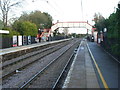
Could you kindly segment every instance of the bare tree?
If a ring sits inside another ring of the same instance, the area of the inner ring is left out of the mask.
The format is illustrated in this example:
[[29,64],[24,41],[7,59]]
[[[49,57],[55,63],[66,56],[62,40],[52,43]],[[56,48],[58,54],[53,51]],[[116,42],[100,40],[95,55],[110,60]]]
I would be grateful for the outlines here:
[[67,35],[68,35],[68,28],[64,28],[63,31],[64,34]]
[[8,23],[7,24],[8,20],[8,14],[11,9],[16,6],[20,5],[21,1],[20,0],[16,1],[18,0],[0,0],[0,7],[2,16],[2,20],[4,25],[4,27],[6,27]]

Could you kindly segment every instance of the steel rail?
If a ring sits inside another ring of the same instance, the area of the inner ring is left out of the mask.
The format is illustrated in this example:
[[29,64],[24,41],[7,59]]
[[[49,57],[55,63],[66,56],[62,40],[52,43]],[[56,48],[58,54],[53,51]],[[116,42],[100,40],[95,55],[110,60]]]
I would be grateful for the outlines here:
[[[0,77],[0,79],[4,79],[8,77],[9,76],[10,76],[16,72],[16,70],[19,70],[35,62],[44,57],[60,49],[61,47],[57,49],[45,55],[45,56],[40,56],[42,57],[38,58],[35,60],[19,68],[15,70],[10,72],[9,74],[5,74],[4,76]],[[56,47],[55,46],[57,47],[59,46],[57,45],[54,46],[52,46],[52,48],[51,47],[46,49],[43,51],[40,52],[44,52],[51,49]],[[31,56],[27,58],[33,57]],[[23,58],[22,62],[24,60]],[[33,56],[35,56],[34,54]],[[61,45],[61,44],[60,43],[60,45]],[[37,55],[37,54],[36,53],[36,55]],[[26,59],[26,58],[25,57],[25,59]]]
[[59,58],[72,47],[76,42],[72,44],[71,45],[71,46],[63,52],[60,54],[58,55],[60,56],[58,56],[50,62],[50,63],[37,73],[31,78],[21,86],[20,86],[18,90],[20,90],[26,87],[33,81],[43,72],[51,65]]
[[52,86],[52,90],[55,90],[56,89],[58,85],[60,80],[64,74],[64,73],[66,69],[70,63],[72,59],[76,53],[78,49],[75,49],[74,51],[67,62],[61,73],[55,83],[53,87]]
[[[29,55],[23,58],[16,61],[12,62],[11,63],[6,65],[2,65],[2,67],[3,69],[8,66],[10,65],[14,65],[13,64],[24,60],[25,59],[26,59],[39,54],[42,52],[44,52],[51,49],[55,47],[58,47],[58,45],[62,45],[62,43],[61,43],[59,44],[58,44],[54,46],[49,47],[41,50],[40,51],[35,53],[31,55]],[[34,50],[34,52],[35,52],[35,51]]]
[[62,76],[64,73],[71,60],[74,55],[74,52],[70,57],[68,61],[63,69],[61,73],[57,79],[53,87],[52,86],[52,90],[56,89],[59,82],[62,77]]

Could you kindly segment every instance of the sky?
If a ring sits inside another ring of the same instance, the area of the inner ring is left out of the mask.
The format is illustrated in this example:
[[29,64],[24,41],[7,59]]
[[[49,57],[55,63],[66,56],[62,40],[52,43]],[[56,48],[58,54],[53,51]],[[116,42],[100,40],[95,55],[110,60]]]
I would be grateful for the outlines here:
[[[39,10],[44,12],[48,12],[52,16],[54,20],[53,22],[57,22],[57,20],[62,21],[87,21],[87,19],[90,23],[92,21],[94,14],[99,12],[100,13],[106,18],[112,13],[114,12],[115,8],[120,0],[26,0],[24,2],[23,8],[21,8],[21,11],[25,11],[30,12],[30,11]],[[82,1],[82,3],[80,2]]]
[[92,20],[94,16],[94,14],[99,12],[100,13],[106,18],[108,18],[110,14],[114,12],[117,7],[117,5],[120,0],[24,0],[24,3],[22,8],[18,10],[17,9],[16,15],[20,15],[24,11],[30,12],[35,10],[39,10],[43,12],[48,12],[53,18],[53,23],[56,23],[58,19],[60,22],[69,21],[87,21],[91,24],[93,25],[94,23]]

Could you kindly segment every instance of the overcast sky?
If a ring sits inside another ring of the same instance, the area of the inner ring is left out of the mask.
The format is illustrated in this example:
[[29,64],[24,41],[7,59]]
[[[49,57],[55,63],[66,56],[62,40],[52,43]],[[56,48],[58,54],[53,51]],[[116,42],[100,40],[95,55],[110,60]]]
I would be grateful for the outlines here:
[[[117,5],[120,0],[26,0],[25,1],[23,8],[22,7],[21,11],[25,11],[30,12],[30,11],[39,10],[45,12],[47,12],[52,15],[52,16],[54,20],[55,23],[57,20],[62,21],[84,21],[88,20],[91,24],[91,20],[93,19],[94,14],[99,12],[106,18],[112,13],[113,13],[115,9],[113,8],[117,7]],[[80,2],[82,1],[82,3]],[[19,13],[21,13],[20,11]]]
[[39,10],[43,12],[48,12],[53,18],[53,23],[55,23],[58,21],[56,20],[63,21],[86,21],[88,20],[90,24],[93,24],[92,20],[95,13],[99,13],[98,12],[102,14],[105,18],[109,17],[109,15],[115,11],[115,8],[117,8],[117,5],[120,0],[25,0],[24,3],[23,8],[17,11],[18,14],[19,12],[19,16],[23,10],[24,11],[30,12],[35,10]]

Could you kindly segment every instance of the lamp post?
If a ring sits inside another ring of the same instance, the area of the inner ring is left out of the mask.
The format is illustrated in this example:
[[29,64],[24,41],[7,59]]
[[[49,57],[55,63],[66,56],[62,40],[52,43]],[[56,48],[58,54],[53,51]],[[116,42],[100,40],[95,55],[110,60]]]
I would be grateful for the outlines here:
[[118,3],[118,7],[120,10],[120,0]]
[[40,37],[42,33],[41,29],[38,29],[38,38],[40,43],[41,41],[41,37]]

